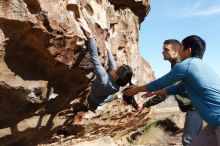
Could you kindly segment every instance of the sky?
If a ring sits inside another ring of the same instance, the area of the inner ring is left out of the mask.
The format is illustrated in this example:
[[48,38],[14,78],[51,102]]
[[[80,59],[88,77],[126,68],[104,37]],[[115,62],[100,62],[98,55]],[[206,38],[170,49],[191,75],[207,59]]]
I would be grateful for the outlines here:
[[141,53],[145,60],[149,62],[157,78],[161,77],[170,71],[170,63],[163,60],[162,52],[162,48],[164,40],[169,39],[176,39],[180,41],[186,37],[190,35],[198,35],[206,41],[206,51],[203,58],[220,76],[220,60],[219,62],[220,54],[220,0],[212,0],[210,3],[210,0],[150,0],[151,9],[148,15],[142,23],[140,30],[140,47]]

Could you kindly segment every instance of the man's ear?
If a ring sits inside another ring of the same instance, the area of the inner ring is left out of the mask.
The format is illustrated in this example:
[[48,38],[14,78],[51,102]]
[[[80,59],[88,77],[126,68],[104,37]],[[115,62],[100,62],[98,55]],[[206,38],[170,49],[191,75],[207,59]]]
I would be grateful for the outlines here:
[[187,53],[191,58],[192,52],[192,51],[191,47],[187,49]]
[[173,49],[176,54],[179,54],[179,50],[176,48]]

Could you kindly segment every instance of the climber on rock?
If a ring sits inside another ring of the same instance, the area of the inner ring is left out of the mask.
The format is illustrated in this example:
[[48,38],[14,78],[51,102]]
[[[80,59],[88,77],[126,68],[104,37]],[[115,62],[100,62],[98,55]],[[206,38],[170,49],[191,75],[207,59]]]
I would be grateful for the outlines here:
[[127,65],[123,64],[117,68],[114,60],[110,50],[107,44],[106,43],[107,48],[108,64],[108,68],[106,71],[102,65],[101,61],[99,59],[96,43],[91,31],[85,19],[81,18],[79,20],[79,24],[80,24],[83,31],[87,38],[87,45],[93,66],[94,66],[94,72],[96,77],[91,86],[91,89],[90,94],[88,98],[88,102],[89,110],[94,111],[96,110],[98,106],[101,106],[111,101],[112,99],[112,95],[119,91],[120,87],[126,86],[127,84],[131,82],[132,77],[133,73],[131,67]]

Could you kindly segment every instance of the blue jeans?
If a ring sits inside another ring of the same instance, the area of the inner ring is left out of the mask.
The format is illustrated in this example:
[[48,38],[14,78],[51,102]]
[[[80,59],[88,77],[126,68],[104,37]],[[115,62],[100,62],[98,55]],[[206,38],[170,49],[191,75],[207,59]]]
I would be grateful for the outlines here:
[[189,146],[192,141],[194,140],[201,130],[202,129],[203,121],[199,114],[198,115],[197,111],[187,111],[186,114],[185,119],[184,130],[183,134],[182,141],[183,146]]

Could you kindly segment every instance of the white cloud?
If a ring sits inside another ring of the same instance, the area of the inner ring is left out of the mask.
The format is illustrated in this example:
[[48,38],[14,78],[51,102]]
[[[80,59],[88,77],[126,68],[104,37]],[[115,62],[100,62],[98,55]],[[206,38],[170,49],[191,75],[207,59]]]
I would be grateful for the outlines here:
[[198,1],[193,4],[192,3],[187,6],[181,10],[180,11],[181,15],[186,18],[187,17],[204,16],[208,16],[220,14],[220,5],[218,4],[219,5],[214,4],[210,5],[209,3],[209,5],[203,1]]
[[220,6],[215,8],[210,8],[206,10],[202,11],[195,12],[192,16],[206,16],[220,14]]
[[171,0],[168,2],[167,2],[163,0],[158,0],[156,1],[152,1],[152,6],[150,14],[153,18],[154,19],[178,19],[187,18],[198,17],[215,16],[219,16],[220,14],[220,0],[212,0],[212,2],[209,1],[211,0],[187,0],[181,1]]

